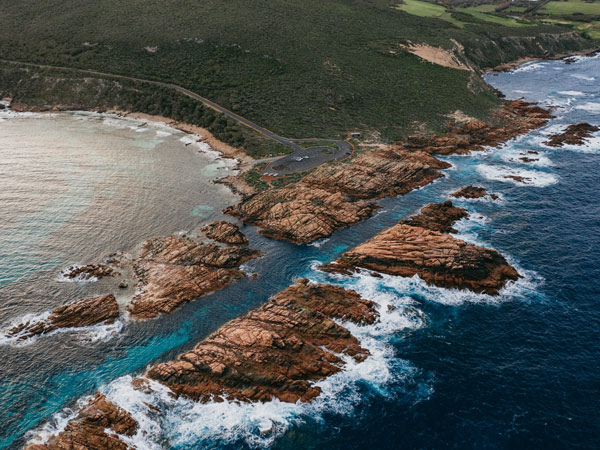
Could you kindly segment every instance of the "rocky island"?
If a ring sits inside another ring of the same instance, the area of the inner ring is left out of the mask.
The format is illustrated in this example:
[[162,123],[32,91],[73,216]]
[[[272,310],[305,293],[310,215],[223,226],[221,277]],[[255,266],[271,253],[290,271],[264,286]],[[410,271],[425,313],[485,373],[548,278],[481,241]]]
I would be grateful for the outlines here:
[[440,204],[430,204],[418,214],[380,233],[366,242],[345,253],[336,261],[330,264],[321,266],[321,270],[346,274],[365,269],[397,276],[411,277],[417,275],[428,283],[441,287],[467,289],[496,296],[507,281],[519,279],[519,274],[497,251],[467,243],[449,234],[454,231],[452,225],[456,220],[468,216],[464,209],[453,206],[450,200]]
[[568,126],[562,133],[552,134],[545,144],[552,147],[561,147],[566,144],[569,145],[581,145],[585,143],[587,139],[592,137],[591,133],[599,131],[599,127],[584,122],[580,122]]

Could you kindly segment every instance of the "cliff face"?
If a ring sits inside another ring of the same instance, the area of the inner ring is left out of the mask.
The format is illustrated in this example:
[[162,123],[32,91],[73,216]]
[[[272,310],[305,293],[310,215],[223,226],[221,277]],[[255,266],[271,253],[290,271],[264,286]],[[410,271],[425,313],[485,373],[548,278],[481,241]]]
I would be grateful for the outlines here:
[[391,147],[363,153],[344,163],[323,165],[296,183],[280,188],[273,188],[245,199],[236,207],[228,208],[225,212],[239,218],[246,223],[259,227],[261,233],[272,238],[286,240],[296,243],[304,243],[328,236],[337,230],[360,222],[372,216],[378,207],[375,201],[383,197],[401,195],[428,184],[442,176],[440,171],[450,165],[435,158],[435,154],[461,154],[482,149],[486,146],[496,146],[509,139],[545,125],[551,116],[548,111],[531,104],[520,101],[507,102],[496,115],[494,125],[474,120],[452,126],[444,136],[412,136]]
[[466,289],[496,295],[508,280],[516,280],[520,276],[497,251],[466,243],[448,234],[453,231],[451,225],[460,218],[466,216],[466,211],[453,206],[451,202],[445,202],[441,204],[432,204],[423,209],[422,213],[385,230],[363,244],[345,253],[336,262],[321,267],[322,270],[347,274],[362,268],[393,275],[409,277],[417,275],[428,283],[442,287]]
[[464,54],[473,64],[483,70],[493,68],[527,58],[548,58],[584,50],[590,49],[593,43],[586,39],[576,32],[568,32],[564,33],[539,33],[533,36],[497,36],[490,32],[487,39],[465,39],[461,41],[464,46]]

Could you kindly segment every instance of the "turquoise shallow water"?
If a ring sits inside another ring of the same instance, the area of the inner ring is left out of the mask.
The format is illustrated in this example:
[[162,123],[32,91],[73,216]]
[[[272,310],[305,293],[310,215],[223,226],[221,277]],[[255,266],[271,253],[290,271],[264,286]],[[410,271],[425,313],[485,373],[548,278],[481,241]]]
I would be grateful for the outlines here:
[[[587,146],[552,149],[542,144],[549,134],[579,120],[600,123],[600,58],[587,58],[568,65],[560,61],[531,63],[512,73],[489,76],[487,80],[511,98],[521,97],[555,106],[556,117],[548,127],[508,143],[500,149],[462,157],[446,158],[453,166],[442,180],[402,197],[382,200],[382,210],[373,218],[312,245],[296,246],[263,238],[251,227],[243,227],[253,246],[261,248],[266,256],[249,263],[249,270],[260,273],[258,280],[246,279],[188,305],[169,316],[139,324],[124,324],[119,334],[106,341],[87,342],[75,335],[54,335],[26,347],[0,347],[4,363],[0,368],[1,444],[15,446],[60,427],[76,400],[99,389],[133,414],[142,427],[130,444],[140,448],[374,448],[595,448],[600,437],[600,395],[599,294],[600,213],[598,199],[600,164],[599,133]],[[373,355],[363,364],[348,363],[345,371],[320,384],[324,393],[313,405],[271,403],[247,405],[225,402],[202,405],[182,400],[176,402],[158,388],[154,395],[144,395],[129,388],[129,373],[137,374],[154,361],[170,359],[230,319],[258,305],[300,276],[350,287],[380,304],[382,321],[375,326],[350,328]],[[445,200],[449,193],[466,184],[482,185],[501,196],[500,202],[459,201],[472,215],[458,226],[462,239],[499,249],[524,277],[495,297],[429,287],[416,278],[334,277],[315,271],[316,262],[326,262],[430,202]],[[4,314],[21,314],[34,308],[33,302],[23,304],[23,297],[2,304]],[[190,217],[197,205],[217,206],[211,201],[190,201]],[[505,177],[512,175],[525,177],[523,183]],[[398,307],[389,314],[387,304]],[[524,155],[536,161],[521,161]],[[160,413],[146,405],[159,406]]]

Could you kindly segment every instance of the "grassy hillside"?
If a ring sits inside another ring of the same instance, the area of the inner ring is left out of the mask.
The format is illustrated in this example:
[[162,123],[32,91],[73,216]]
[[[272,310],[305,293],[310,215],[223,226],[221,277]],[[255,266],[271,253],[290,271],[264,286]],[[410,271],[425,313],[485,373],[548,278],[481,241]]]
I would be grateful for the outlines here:
[[[521,45],[536,36],[561,33],[569,29],[558,25],[506,26],[463,13],[451,21],[399,11],[389,0],[205,0],[201,2],[189,0],[44,0],[0,1],[0,58],[97,70],[177,83],[199,93],[276,132],[291,137],[336,137],[351,129],[379,132],[384,140],[394,140],[416,129],[437,130],[444,126],[447,114],[459,109],[470,115],[484,118],[499,100],[473,73],[427,63],[400,47],[409,40],[449,48],[453,47],[451,37],[465,44],[465,54],[480,66],[489,66],[531,52],[542,54],[588,47],[593,45],[581,38],[552,39],[549,50],[539,45]],[[0,86],[6,93],[16,86]]]

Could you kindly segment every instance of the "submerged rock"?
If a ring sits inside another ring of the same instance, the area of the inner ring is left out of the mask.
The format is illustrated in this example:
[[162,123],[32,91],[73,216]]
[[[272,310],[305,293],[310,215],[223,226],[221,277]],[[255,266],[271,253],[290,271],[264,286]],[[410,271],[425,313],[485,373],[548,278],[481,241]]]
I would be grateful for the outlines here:
[[586,139],[592,137],[592,133],[600,130],[598,126],[591,125],[585,122],[582,122],[570,125],[561,133],[551,135],[549,140],[545,142],[546,145],[554,147],[560,147],[566,144],[569,145],[581,145],[585,143]]
[[72,328],[89,326],[101,324],[111,324],[119,315],[119,309],[114,295],[110,294],[105,296],[83,299],[67,305],[56,308],[52,312],[47,318],[39,320],[22,323],[10,329],[6,335],[12,337],[22,340],[38,335],[45,334],[63,328]]
[[194,349],[179,356],[176,361],[156,365],[148,371],[147,377],[165,384],[178,395],[183,395],[193,399],[207,401],[213,396],[223,395],[228,398],[246,401],[266,401],[276,398],[286,402],[309,401],[320,395],[320,388],[313,386],[315,382],[342,370],[343,362],[337,354],[343,353],[359,361],[368,357],[368,351],[362,348],[356,338],[345,328],[335,323],[332,319],[346,320],[361,324],[372,323],[379,318],[374,303],[361,299],[356,292],[329,285],[308,284],[308,280],[299,280],[298,284],[290,287],[279,293],[266,304],[238,319],[232,320],[197,345]]
[[67,449],[90,450],[125,450],[130,447],[118,436],[132,436],[136,433],[138,425],[131,415],[111,402],[107,400],[105,396],[97,393],[94,397],[89,400],[86,406],[81,409],[75,418],[68,422],[64,430],[57,435],[50,438],[48,442],[43,444],[30,444],[26,446],[26,450],[63,450]]
[[325,271],[349,274],[361,268],[377,271],[388,274],[409,277],[417,275],[428,283],[447,288],[469,289],[473,291],[496,295],[508,280],[515,280],[519,278],[519,274],[497,251],[467,243],[450,235],[454,221],[466,216],[466,210],[452,206],[451,201],[440,204],[432,204],[423,209],[422,213],[385,230],[363,244],[345,253],[336,262],[320,267]]
[[489,194],[485,188],[469,185],[462,188],[451,194],[449,194],[453,197],[458,198],[464,198],[471,199],[482,198],[488,196],[493,200],[500,198],[495,194]]
[[101,264],[92,264],[81,266],[72,266],[63,271],[62,275],[68,279],[80,281],[84,281],[104,278],[105,277],[117,276],[119,273],[107,264]]
[[224,221],[216,221],[201,228],[201,231],[209,238],[219,242],[231,245],[248,245],[248,238],[242,233],[237,225],[233,223]]

